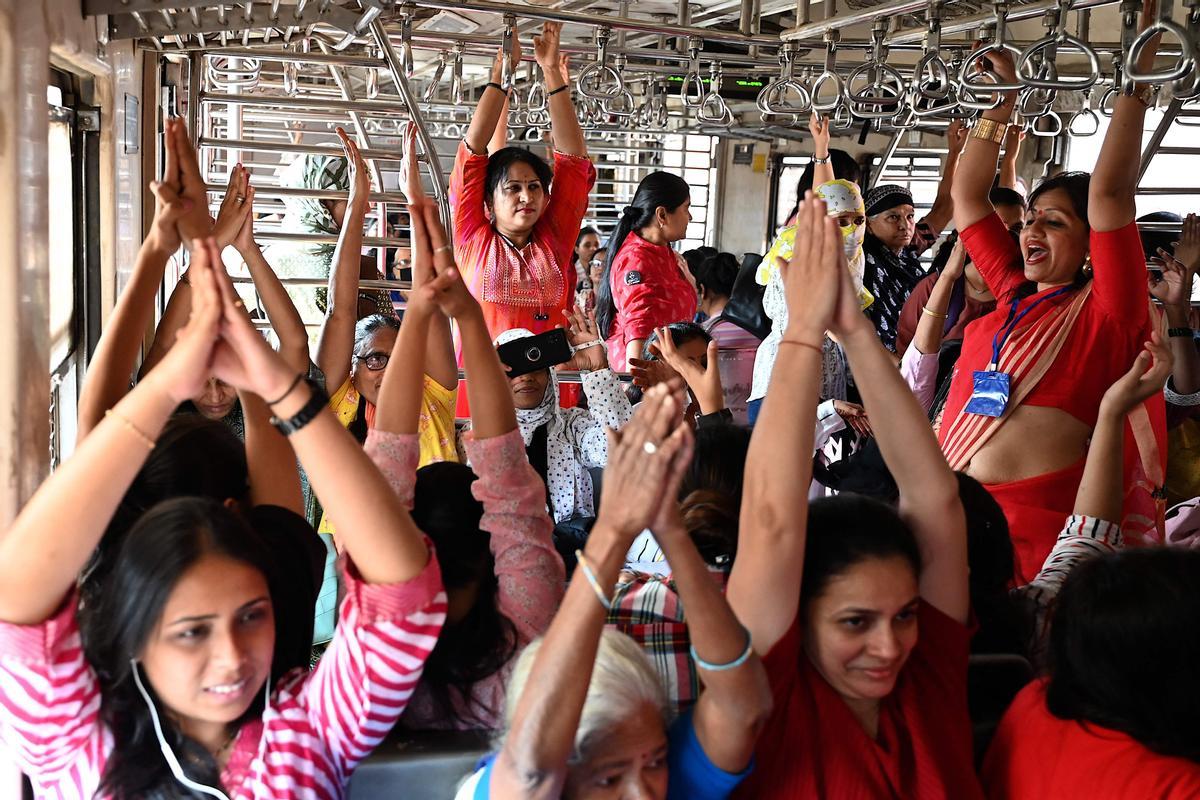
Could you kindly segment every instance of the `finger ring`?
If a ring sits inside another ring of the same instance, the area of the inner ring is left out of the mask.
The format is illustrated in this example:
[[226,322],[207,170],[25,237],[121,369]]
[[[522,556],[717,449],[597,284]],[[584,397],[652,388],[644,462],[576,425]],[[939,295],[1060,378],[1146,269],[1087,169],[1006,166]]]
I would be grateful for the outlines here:
[[643,449],[646,454],[651,455],[655,454],[658,450],[658,446],[654,442],[650,441],[646,441],[643,445]]
[[240,300],[236,300],[233,305],[238,308],[244,308],[244,303]]
[[236,200],[239,205],[244,203],[246,198],[242,195],[238,195],[237,197],[236,195]]
[[433,253],[440,253],[446,251],[452,251],[453,249],[452,245],[446,244],[448,245],[443,245],[434,249]]

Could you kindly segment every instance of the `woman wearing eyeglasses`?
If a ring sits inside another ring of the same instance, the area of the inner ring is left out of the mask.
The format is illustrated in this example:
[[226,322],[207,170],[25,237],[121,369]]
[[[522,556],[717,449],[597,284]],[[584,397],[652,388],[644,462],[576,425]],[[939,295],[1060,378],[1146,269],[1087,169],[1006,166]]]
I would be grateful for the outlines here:
[[[339,129],[351,173],[351,186],[344,226],[340,231],[330,278],[328,311],[318,341],[317,364],[324,374],[331,406],[342,423],[362,443],[372,426],[379,392],[400,325],[398,317],[377,313],[358,319],[359,262],[370,184],[366,166],[355,144]],[[457,461],[454,431],[457,373],[447,320],[430,327],[420,429],[420,466],[442,461]],[[331,530],[324,520],[320,531]]]

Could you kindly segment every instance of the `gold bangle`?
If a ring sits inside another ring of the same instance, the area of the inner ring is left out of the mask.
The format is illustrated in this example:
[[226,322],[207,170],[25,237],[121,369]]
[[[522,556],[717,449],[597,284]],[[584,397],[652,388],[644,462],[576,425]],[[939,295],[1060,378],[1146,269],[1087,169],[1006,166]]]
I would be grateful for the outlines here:
[[927,307],[922,307],[922,313],[931,317],[938,319],[946,319],[949,315],[945,313],[940,313],[933,311]]
[[148,450],[153,450],[156,445],[155,441],[136,426],[131,421],[121,414],[110,408],[105,413],[105,417],[112,417],[120,421],[126,428],[143,442],[147,446]]
[[784,338],[780,340],[780,344],[790,344],[803,347],[810,348],[823,357],[823,347],[807,342],[806,342]]
[[996,144],[1002,144],[1006,135],[1007,127],[1007,123],[1002,123],[992,119],[982,118],[977,120],[970,133],[971,138],[992,142]]

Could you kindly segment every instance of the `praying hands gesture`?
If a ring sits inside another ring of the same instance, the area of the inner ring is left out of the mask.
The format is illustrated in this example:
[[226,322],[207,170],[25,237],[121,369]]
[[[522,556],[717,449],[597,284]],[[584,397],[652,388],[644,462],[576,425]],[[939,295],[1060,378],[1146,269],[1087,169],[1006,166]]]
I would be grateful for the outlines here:
[[[213,226],[212,234],[219,251],[241,239],[247,221],[252,219],[253,189],[249,182],[249,171],[239,163],[230,172],[226,191]],[[251,227],[250,239],[253,240]]]
[[719,370],[719,346],[714,340],[707,344],[706,360],[703,366],[684,356],[677,350],[668,327],[656,329],[657,340],[651,347],[672,370],[683,378],[700,409],[700,413],[705,415],[715,413],[725,408],[724,391]]

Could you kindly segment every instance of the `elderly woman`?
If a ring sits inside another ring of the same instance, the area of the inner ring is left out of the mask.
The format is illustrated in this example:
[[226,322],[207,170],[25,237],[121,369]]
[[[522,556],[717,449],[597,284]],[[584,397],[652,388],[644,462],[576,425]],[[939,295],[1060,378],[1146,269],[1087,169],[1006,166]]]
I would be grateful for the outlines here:
[[[502,750],[462,787],[457,798],[564,798],[576,800],[614,796],[703,800],[727,797],[748,773],[755,740],[770,707],[768,685],[744,627],[735,618],[687,534],[674,499],[690,460],[693,433],[681,417],[683,405],[678,382],[652,387],[610,454],[610,489],[604,493],[600,517],[579,558],[579,566],[546,636],[522,653],[509,690]],[[693,654],[706,686],[694,708],[669,722],[664,691],[648,661],[633,642],[617,633],[602,634],[611,595],[629,541],[645,527],[652,527],[669,553],[680,598],[689,610]]]

